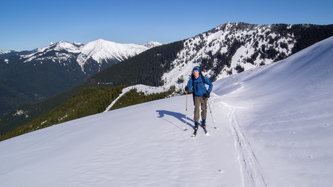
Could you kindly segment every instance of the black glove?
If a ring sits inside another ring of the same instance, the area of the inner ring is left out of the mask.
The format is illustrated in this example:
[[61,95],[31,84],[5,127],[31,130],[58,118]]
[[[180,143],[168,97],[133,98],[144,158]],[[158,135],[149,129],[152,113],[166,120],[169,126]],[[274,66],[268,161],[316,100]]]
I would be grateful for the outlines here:
[[210,96],[210,92],[206,91],[205,95],[204,96],[204,97],[209,98]]
[[189,90],[188,86],[186,86],[185,89],[186,92],[190,91]]

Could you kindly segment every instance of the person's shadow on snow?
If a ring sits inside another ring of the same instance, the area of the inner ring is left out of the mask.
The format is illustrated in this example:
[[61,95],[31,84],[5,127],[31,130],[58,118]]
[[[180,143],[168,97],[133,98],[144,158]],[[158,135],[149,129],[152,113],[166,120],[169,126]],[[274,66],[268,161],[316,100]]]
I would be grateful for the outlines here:
[[188,120],[192,122],[192,124],[195,122],[191,119],[187,117],[187,119],[186,118],[186,116],[184,114],[170,111],[162,110],[156,110],[156,113],[157,111],[159,115],[158,118],[161,118],[166,121],[170,123],[178,128],[182,129],[183,130],[188,130],[186,129],[181,128],[181,124],[177,125],[173,122],[164,118],[166,115],[174,117],[184,124],[185,126],[185,124],[191,127],[192,128],[194,128],[194,126],[195,125],[191,125],[188,121],[185,121]]

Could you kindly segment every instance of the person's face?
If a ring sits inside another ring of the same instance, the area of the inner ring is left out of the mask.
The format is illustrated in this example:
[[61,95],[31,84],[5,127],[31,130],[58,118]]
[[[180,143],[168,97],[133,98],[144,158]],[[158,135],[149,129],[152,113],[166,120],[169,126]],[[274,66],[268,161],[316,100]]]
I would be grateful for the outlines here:
[[193,72],[194,77],[197,78],[199,77],[199,71],[195,70]]

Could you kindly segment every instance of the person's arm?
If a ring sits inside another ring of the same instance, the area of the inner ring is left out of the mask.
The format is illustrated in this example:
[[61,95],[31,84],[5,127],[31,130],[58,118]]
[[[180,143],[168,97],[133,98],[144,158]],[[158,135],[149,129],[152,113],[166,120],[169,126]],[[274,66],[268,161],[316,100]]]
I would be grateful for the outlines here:
[[192,88],[192,78],[190,78],[188,82],[186,88],[185,86],[185,91],[190,92]]
[[210,93],[212,91],[213,87],[213,82],[212,84],[211,80],[206,77],[204,77],[205,81],[205,83],[209,85],[209,87],[207,91]]

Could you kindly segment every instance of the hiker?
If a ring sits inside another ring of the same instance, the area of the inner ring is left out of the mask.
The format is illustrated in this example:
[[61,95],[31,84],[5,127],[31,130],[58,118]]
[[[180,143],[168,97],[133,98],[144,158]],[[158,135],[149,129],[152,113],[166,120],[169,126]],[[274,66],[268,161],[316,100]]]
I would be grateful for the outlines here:
[[[195,107],[194,112],[194,118],[195,124],[194,129],[196,133],[197,130],[199,125],[199,121],[200,115],[199,113],[200,109],[200,105],[201,107],[201,113],[202,123],[201,125],[204,130],[206,130],[206,126],[207,108],[207,101],[210,96],[210,92],[212,91],[213,87],[213,85],[211,81],[206,77],[202,75],[198,66],[197,66],[193,68],[191,77],[188,82],[186,88],[185,86],[185,91],[187,92],[191,91],[193,86],[193,98]],[[206,89],[205,84],[209,85],[208,91],[207,89]]]

